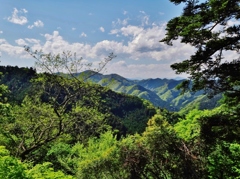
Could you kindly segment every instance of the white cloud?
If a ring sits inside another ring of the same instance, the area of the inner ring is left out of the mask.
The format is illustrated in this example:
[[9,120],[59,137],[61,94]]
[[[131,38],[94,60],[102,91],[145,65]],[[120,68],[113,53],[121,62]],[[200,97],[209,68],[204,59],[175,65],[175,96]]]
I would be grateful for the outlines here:
[[129,18],[125,19],[120,23],[124,26],[126,26],[128,23]]
[[[70,43],[61,36],[58,31],[55,31],[51,34],[44,34],[45,42],[44,41],[40,43],[40,40],[36,39],[26,39],[15,41],[20,45],[26,43],[30,43],[34,50],[38,50],[42,49],[45,53],[51,52],[56,53],[60,53],[64,51],[68,51],[77,52],[78,57],[83,57],[87,59],[102,58],[106,57],[106,55],[113,51],[117,56],[123,60],[139,60],[143,59],[157,61],[168,64],[188,58],[193,52],[193,49],[189,45],[181,44],[177,42],[172,46],[168,46],[158,42],[159,40],[164,37],[165,31],[165,24],[160,26],[154,25],[145,29],[142,27],[129,25],[116,30],[111,32],[113,34],[117,33],[124,36],[128,40],[124,42],[126,43],[116,41],[102,40],[95,44],[91,45],[77,42],[78,43]],[[83,32],[79,37],[86,37],[87,35]]]
[[0,45],[6,43],[8,42],[4,39],[0,39]]
[[125,16],[128,12],[127,11],[123,11],[123,13]]
[[38,21],[35,21],[33,25],[29,25],[28,28],[31,29],[34,27],[43,27],[44,25],[44,23],[40,20],[36,20]]
[[31,29],[35,26],[33,25],[29,25],[28,28]]
[[149,16],[144,16],[142,19],[142,26],[150,24],[149,23]]
[[145,30],[143,29],[145,28],[136,26],[130,25],[126,26],[128,27],[122,27],[120,30],[122,34],[122,35],[127,36],[131,36],[135,37],[140,34]]
[[122,20],[118,18],[116,21],[112,21],[113,28],[114,27],[121,25],[119,26],[126,26],[127,25],[129,20],[131,19],[127,18],[126,18]]
[[83,31],[80,36],[81,37],[87,37],[87,33],[86,35]]
[[28,12],[26,9],[22,9],[23,12],[26,13]]
[[[124,61],[115,62],[113,61],[108,64],[106,69],[108,74],[115,73],[116,73],[126,78],[134,79],[138,79],[157,78],[175,78],[176,76],[175,72],[170,68],[170,64],[155,64],[157,63],[151,64],[128,64]],[[181,75],[181,77],[186,77],[186,75]]]
[[32,44],[40,44],[40,40],[36,39],[32,39],[31,37],[31,39],[27,38],[25,38],[26,41]]
[[13,11],[11,16],[7,18],[8,21],[16,24],[23,25],[27,23],[28,21],[26,17],[22,15],[22,16],[18,14],[26,14],[28,11],[25,9],[18,10],[17,8],[14,8],[14,11]]
[[[51,52],[55,54],[67,51],[76,52],[78,57],[82,57],[90,61],[93,60],[99,60],[103,59],[111,52],[117,55],[116,59],[109,63],[107,69],[108,73],[118,73],[124,77],[133,78],[143,78],[166,77],[170,78],[175,77],[174,71],[170,70],[170,64],[182,61],[189,58],[194,53],[195,49],[189,45],[181,44],[179,40],[174,42],[173,46],[168,46],[159,42],[166,34],[165,27],[166,29],[166,24],[160,24],[157,22],[151,22],[148,15],[142,10],[139,17],[139,25],[128,25],[129,19],[128,18],[122,19],[118,19],[112,22],[113,26],[109,33],[111,35],[123,37],[116,40],[108,40],[104,39],[93,44],[82,43],[82,42],[71,43],[65,40],[58,31],[54,31],[50,34],[42,34],[43,40],[26,38],[22,39],[18,39],[15,41],[17,45],[11,45],[4,39],[0,39],[0,52],[7,53],[10,55],[23,58],[32,58],[24,52],[23,45],[29,45],[34,50],[43,50],[43,52],[47,53]],[[238,54],[230,53],[225,53],[226,57],[233,59]],[[33,23],[33,26],[40,27],[41,25],[40,20]],[[86,33],[82,32],[78,37],[87,37]],[[101,27],[98,29],[102,32],[105,32],[105,28]],[[27,11],[21,9],[22,13],[27,13]],[[236,22],[229,21],[229,25]],[[19,14],[18,10],[15,14]],[[75,28],[71,29],[75,31]]]
[[23,58],[26,57],[26,52],[25,52],[23,47],[21,46],[15,46],[10,44],[4,39],[0,39],[0,51],[3,52],[4,52],[11,56]]
[[37,20],[39,21],[34,22],[35,27],[43,27],[44,25],[44,24],[41,20]]
[[[18,45],[28,44],[34,50],[43,50],[43,52],[47,53],[51,52],[56,54],[65,51],[77,52],[77,57],[82,57],[89,60],[97,60],[104,59],[111,51],[118,56],[110,66],[110,72],[118,73],[123,76],[131,78],[141,78],[158,76],[161,77],[174,76],[174,72],[169,68],[170,64],[186,59],[193,53],[194,49],[188,45],[182,44],[178,41],[171,47],[159,42],[165,35],[166,31],[165,30],[166,24],[151,23],[148,27],[131,25],[116,27],[111,30],[109,34],[116,35],[121,35],[125,41],[109,40],[103,40],[91,45],[89,44],[79,42],[73,43],[68,42],[60,35],[59,31],[55,31],[51,34],[43,34],[44,39],[41,43],[39,39],[29,39],[27,38],[16,41]],[[10,46],[9,49],[15,49],[15,54],[26,57],[26,54],[20,53],[19,46],[12,46],[5,41],[5,46]],[[0,51],[7,51],[4,45],[0,45]],[[80,37],[88,37],[83,31]],[[133,62],[133,60],[140,60],[137,62]],[[137,65],[136,63],[142,63]]]
[[4,33],[2,32],[4,31],[0,31],[0,34]]
[[65,40],[64,40],[62,36],[60,36],[58,31],[54,31],[53,34],[46,34],[44,35],[45,39],[45,42],[40,44],[41,43],[36,43],[32,46],[30,47],[34,50],[38,50],[42,49],[43,51],[43,52],[47,53],[51,52],[55,54],[60,53],[64,52],[62,51],[66,51],[77,52],[78,57],[88,57],[92,55],[89,55],[91,51],[91,46],[86,44],[78,43],[70,43]]
[[142,26],[144,26],[149,24],[149,15],[146,14],[145,11],[138,11],[142,14],[143,14],[142,18],[141,16]]
[[28,45],[25,41],[24,39],[18,39],[14,41],[20,46]]
[[73,27],[72,30],[73,31],[75,31],[77,29]]
[[112,29],[109,34],[117,34],[121,31],[117,29]]
[[105,29],[102,27],[101,27],[99,29],[101,32],[105,32]]

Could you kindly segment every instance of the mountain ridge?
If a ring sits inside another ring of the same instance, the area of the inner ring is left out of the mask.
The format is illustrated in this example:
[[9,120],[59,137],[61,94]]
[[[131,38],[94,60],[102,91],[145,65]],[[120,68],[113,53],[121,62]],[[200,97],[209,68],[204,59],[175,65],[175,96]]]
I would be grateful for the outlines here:
[[[164,79],[158,78],[151,78],[139,80],[133,80],[125,78],[117,74],[109,74],[105,75],[97,72],[97,75],[92,75],[87,80],[98,84],[102,86],[107,87],[116,92],[123,93],[139,97],[147,100],[157,107],[164,108],[171,111],[179,111],[181,110],[185,111],[189,111],[184,108],[192,108],[191,103],[195,107],[201,109],[210,109],[214,108],[218,105],[217,101],[222,97],[220,96],[210,99],[208,99],[206,94],[202,91],[197,92],[193,93],[188,92],[181,95],[181,91],[176,89],[176,86],[180,84],[184,79],[180,80],[163,78]],[[79,74],[79,76],[85,76],[88,74],[93,74],[94,72],[86,71]],[[200,103],[208,103],[212,105],[203,105]],[[194,101],[198,101],[195,104]]]

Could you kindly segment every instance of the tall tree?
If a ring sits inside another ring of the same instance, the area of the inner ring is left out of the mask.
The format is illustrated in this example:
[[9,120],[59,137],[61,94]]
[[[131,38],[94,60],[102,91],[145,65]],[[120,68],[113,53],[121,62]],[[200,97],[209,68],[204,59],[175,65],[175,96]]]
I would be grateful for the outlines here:
[[[160,41],[172,46],[174,40],[180,39],[182,43],[190,44],[192,46],[196,48],[195,54],[188,59],[181,62],[171,65],[172,69],[176,71],[177,74],[186,73],[190,75],[190,79],[186,81],[180,86],[184,89],[190,89],[194,91],[202,90],[203,89],[211,95],[218,93],[225,92],[236,97],[240,96],[240,87],[236,87],[240,85],[240,59],[239,55],[240,45],[240,23],[239,25],[240,11],[239,0],[207,0],[203,1],[195,0],[169,0],[177,5],[181,3],[185,3],[182,15],[174,18],[168,22],[166,29],[167,30],[166,37]],[[228,57],[230,53],[232,57],[234,58]],[[193,80],[193,84],[189,83]]]
[[[99,112],[100,92],[94,85],[88,84],[77,78],[75,73],[82,68],[91,66],[92,65],[82,63],[82,59],[78,59],[69,52],[55,55],[51,54],[46,54],[37,51],[33,52],[28,48],[26,47],[26,51],[30,53],[37,61],[37,65],[43,73],[38,75],[33,79],[31,88],[21,105],[14,108],[15,114],[14,118],[5,122],[0,121],[0,135],[4,139],[0,139],[0,143],[6,144],[9,140],[12,144],[7,146],[11,148],[11,152],[23,160],[32,158],[31,154],[52,142],[56,140],[61,136],[68,133],[76,140],[81,141],[90,136],[99,134],[104,130],[109,127],[105,122],[106,115]],[[9,106],[1,103],[2,93],[8,89],[4,86],[0,86],[0,111],[6,111]],[[114,56],[112,53],[110,56],[104,60],[96,71],[102,70],[105,66]],[[64,72],[69,74],[65,76],[60,75],[60,73]]]

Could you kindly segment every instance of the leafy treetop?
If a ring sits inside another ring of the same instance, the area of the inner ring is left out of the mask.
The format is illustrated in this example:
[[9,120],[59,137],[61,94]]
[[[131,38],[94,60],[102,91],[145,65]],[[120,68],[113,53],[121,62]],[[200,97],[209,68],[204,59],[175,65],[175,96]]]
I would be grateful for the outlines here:
[[[240,83],[240,60],[239,56],[240,44],[240,23],[239,25],[240,11],[239,0],[208,0],[204,1],[192,0],[169,0],[175,4],[185,3],[182,15],[174,18],[168,22],[166,29],[167,30],[166,37],[160,41],[172,46],[174,40],[180,39],[182,43],[190,44],[192,46],[196,48],[195,54],[188,59],[181,62],[171,65],[172,69],[176,71],[177,74],[184,73],[190,74],[189,80],[183,82],[180,88],[186,90],[190,88],[193,91],[204,90],[211,95],[223,92],[226,92],[235,96],[240,96],[240,89],[237,87]],[[234,58],[227,58],[224,61],[224,56],[226,57],[226,53]],[[193,84],[189,83],[193,80]]]

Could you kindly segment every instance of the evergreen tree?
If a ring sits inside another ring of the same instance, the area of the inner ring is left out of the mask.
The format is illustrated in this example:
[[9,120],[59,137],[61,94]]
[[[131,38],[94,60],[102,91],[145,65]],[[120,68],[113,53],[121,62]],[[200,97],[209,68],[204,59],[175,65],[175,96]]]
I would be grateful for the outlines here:
[[[171,65],[172,69],[176,71],[177,74],[186,73],[190,75],[190,79],[184,82],[180,87],[187,89],[190,87],[192,91],[197,91],[203,89],[211,95],[224,92],[230,96],[237,97],[239,102],[240,90],[239,86],[240,82],[240,59],[238,53],[240,49],[240,24],[239,26],[240,11],[239,0],[208,0],[204,1],[192,0],[172,0],[170,1],[176,4],[185,3],[182,15],[174,18],[168,22],[166,30],[167,30],[166,37],[160,41],[171,45],[174,40],[180,39],[182,43],[190,44],[192,46],[196,48],[196,52],[188,59],[181,62]],[[230,52],[234,59],[225,58]],[[189,82],[193,80],[193,85]]]

